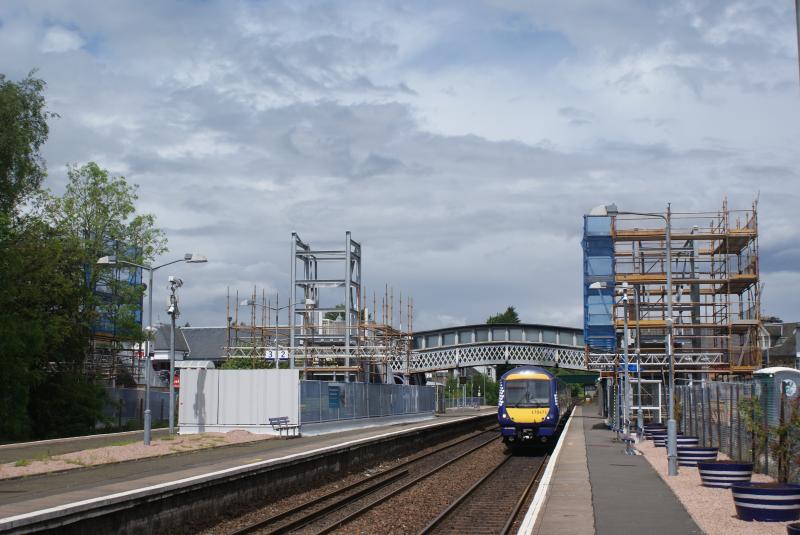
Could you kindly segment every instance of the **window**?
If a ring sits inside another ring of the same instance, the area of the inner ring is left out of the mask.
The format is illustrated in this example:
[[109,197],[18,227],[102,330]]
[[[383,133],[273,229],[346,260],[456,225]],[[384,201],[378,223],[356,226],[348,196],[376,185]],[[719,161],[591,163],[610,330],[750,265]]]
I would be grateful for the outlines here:
[[580,333],[576,335],[576,345],[579,346],[584,346],[584,337],[583,333]]
[[540,330],[538,329],[529,328],[525,330],[525,337],[526,341],[534,343],[538,343],[540,340]]
[[422,349],[424,340],[422,336],[415,336],[413,339],[413,345],[414,349]]
[[505,406],[509,408],[526,408],[549,407],[549,402],[550,384],[548,380],[511,380],[506,382],[505,397]]
[[557,343],[556,331],[552,330],[543,330],[542,333],[543,337],[542,341],[545,343],[553,344]]
[[506,329],[504,328],[493,328],[492,331],[492,341],[505,341],[506,339]]
[[454,332],[450,332],[442,334],[443,340],[443,345],[446,346],[455,345],[456,343],[456,333]]
[[473,335],[472,331],[468,331],[464,330],[466,331],[460,331],[458,335],[459,341],[459,343],[463,344],[468,343],[472,343],[473,339]]
[[508,335],[509,341],[519,342],[523,340],[523,332],[522,328],[516,327],[511,327],[508,331]]
[[438,334],[436,335],[430,335],[426,336],[426,348],[437,347],[439,346],[439,336]]
[[489,330],[487,329],[477,329],[476,332],[476,341],[479,342],[485,342],[489,341]]

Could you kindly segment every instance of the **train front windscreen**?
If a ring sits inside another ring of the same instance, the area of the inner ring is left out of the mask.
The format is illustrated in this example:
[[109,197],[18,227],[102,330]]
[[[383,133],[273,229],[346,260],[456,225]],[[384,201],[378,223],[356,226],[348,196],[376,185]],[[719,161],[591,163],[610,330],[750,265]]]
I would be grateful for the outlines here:
[[505,397],[505,403],[506,407],[519,408],[540,408],[549,407],[550,388],[549,381],[545,380],[510,380],[506,382]]

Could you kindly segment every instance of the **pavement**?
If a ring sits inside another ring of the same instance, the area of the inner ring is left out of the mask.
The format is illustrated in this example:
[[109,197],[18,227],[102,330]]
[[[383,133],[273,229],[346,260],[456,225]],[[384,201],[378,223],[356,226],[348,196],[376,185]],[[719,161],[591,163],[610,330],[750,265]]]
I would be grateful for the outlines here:
[[[431,419],[421,422],[406,422],[378,427],[365,427],[329,434],[288,439],[271,439],[200,450],[193,452],[76,469],[59,473],[37,475],[11,480],[0,480],[0,518],[22,514],[85,500],[160,484],[252,463],[336,445],[348,441],[367,438],[394,431],[407,430],[434,423]],[[452,420],[493,412],[497,409],[474,412],[442,415],[436,417],[437,421]]]
[[643,456],[624,455],[624,445],[614,441],[614,433],[609,430],[598,413],[597,404],[577,407],[558,456],[549,490],[532,533],[539,535],[557,533],[567,535],[615,535],[627,533],[647,533],[653,535],[699,534],[703,533],[677,498]]
[[[87,449],[93,449],[122,443],[143,441],[143,431],[138,431],[122,432],[54,439],[22,443],[15,443],[0,445],[0,464],[18,461],[24,459],[33,459],[75,452]],[[168,435],[168,428],[152,429],[151,438],[156,439]]]

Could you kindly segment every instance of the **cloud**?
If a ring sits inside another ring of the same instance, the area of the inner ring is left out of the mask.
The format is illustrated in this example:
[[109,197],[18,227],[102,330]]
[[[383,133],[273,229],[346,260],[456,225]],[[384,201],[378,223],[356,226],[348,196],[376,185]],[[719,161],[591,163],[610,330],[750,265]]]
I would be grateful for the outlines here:
[[422,3],[346,2],[139,2],[99,10],[93,2],[39,4],[19,0],[0,4],[0,45],[7,77],[18,79],[35,67],[48,84],[48,106],[59,114],[45,149],[53,191],[63,188],[65,163],[94,160],[140,185],[140,209],[155,213],[171,242],[165,262],[192,250],[208,255],[209,264],[170,266],[183,280],[183,316],[194,325],[224,325],[228,290],[249,293],[256,284],[285,302],[289,291],[289,239],[294,230],[316,247],[342,247],[346,229],[363,245],[364,281],[368,297],[388,284],[415,299],[416,329],[481,320],[513,304],[524,321],[581,325],[581,215],[602,201],[630,209],[662,210],[669,201],[677,211],[716,211],[727,196],[730,207],[748,208],[759,195],[762,271],[767,281],[764,309],[791,320],[797,308],[780,290],[798,276],[795,251],[798,115],[794,26],[789,7],[765,1],[729,4],[687,1],[669,5],[619,0],[581,4],[507,1]]
[[72,31],[60,26],[55,26],[46,30],[41,46],[42,53],[63,53],[79,49],[85,45],[85,41],[78,32]]

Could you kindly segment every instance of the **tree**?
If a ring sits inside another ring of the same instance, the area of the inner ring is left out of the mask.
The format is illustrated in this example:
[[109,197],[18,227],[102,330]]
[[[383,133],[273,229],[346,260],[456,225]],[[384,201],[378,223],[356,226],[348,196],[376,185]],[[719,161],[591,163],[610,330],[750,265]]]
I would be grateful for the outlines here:
[[345,304],[339,304],[334,307],[337,311],[330,311],[324,314],[324,319],[334,321],[341,318],[343,321],[345,318]]
[[49,131],[47,120],[57,115],[45,110],[44,81],[33,77],[33,70],[26,78],[17,83],[6,80],[6,76],[0,73],[0,154],[0,213],[7,216],[16,211],[26,198],[38,191],[46,174],[46,167],[40,152],[41,147],[47,139]]
[[[143,284],[132,284],[130,279],[135,273],[123,264],[113,268],[97,266],[95,261],[102,256],[115,255],[117,259],[139,264],[147,264],[166,250],[166,240],[162,231],[155,227],[155,216],[136,213],[137,186],[128,184],[124,176],[115,177],[92,161],[80,167],[75,165],[68,167],[68,184],[63,197],[48,197],[45,212],[50,223],[76,250],[85,281],[82,308],[84,315],[83,320],[89,326],[93,326],[102,315],[113,325],[113,335],[116,342],[141,341],[142,335],[140,322],[136,318],[145,288]],[[101,299],[97,291],[100,287],[109,298]]]
[[518,314],[513,306],[509,306],[504,312],[500,313],[494,315],[489,317],[486,321],[487,324],[519,324],[520,320]]

